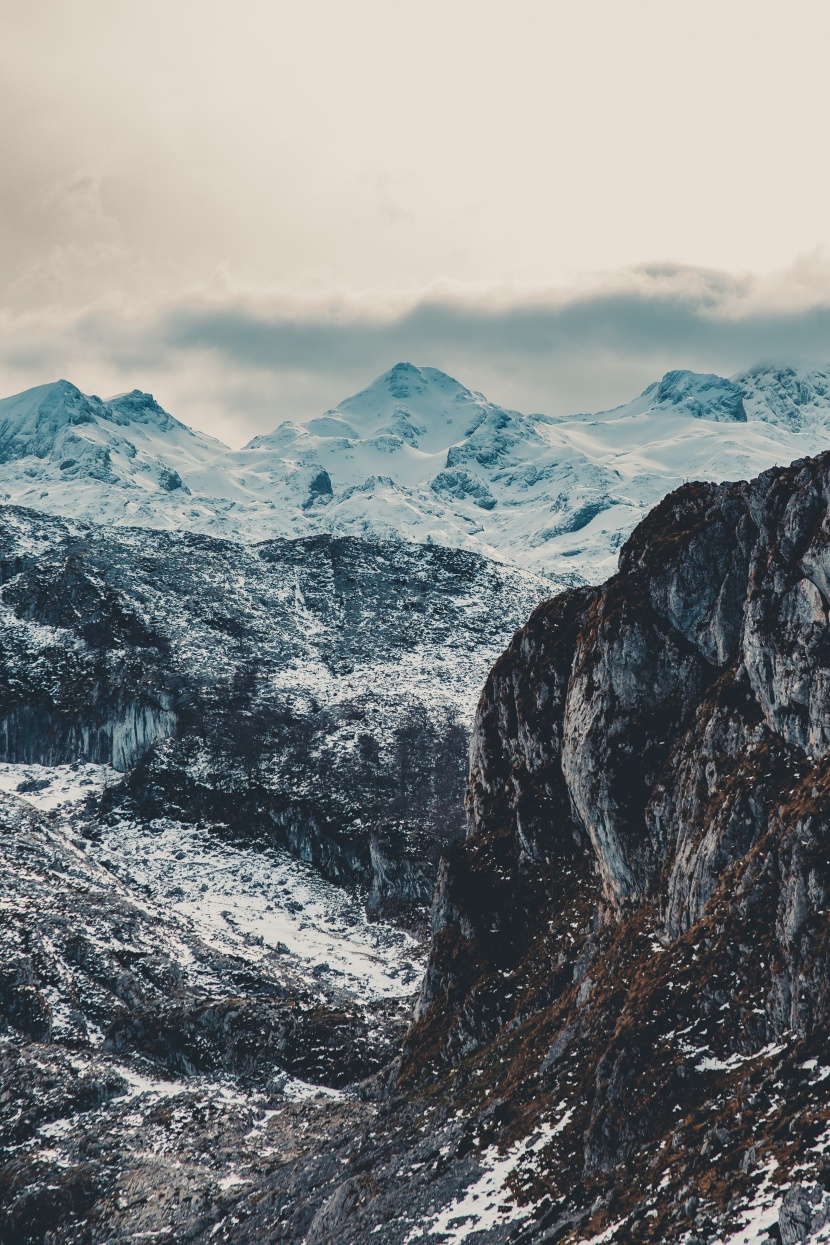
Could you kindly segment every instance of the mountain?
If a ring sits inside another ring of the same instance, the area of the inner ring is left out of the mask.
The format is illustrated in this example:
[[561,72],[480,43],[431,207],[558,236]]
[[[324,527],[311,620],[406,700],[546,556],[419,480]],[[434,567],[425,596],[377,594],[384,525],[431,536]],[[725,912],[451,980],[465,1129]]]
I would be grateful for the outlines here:
[[[600,587],[575,586],[536,607],[491,668],[475,713],[463,838],[449,834],[437,875],[427,962],[413,1023],[401,1024],[417,948],[379,921],[373,944],[353,902],[327,921],[341,958],[321,960],[322,910],[311,871],[279,854],[279,820],[252,824],[245,790],[266,790],[278,752],[252,752],[244,724],[273,696],[272,683],[317,657],[341,682],[317,693],[326,720],[318,737],[303,725],[312,708],[295,707],[289,768],[333,726],[338,746],[314,771],[314,784],[341,786],[338,763],[370,728],[387,695],[408,703],[413,685],[406,657],[429,627],[488,631],[482,579],[494,565],[455,550],[315,539],[243,548],[197,536],[84,527],[9,509],[2,572],[4,691],[30,707],[20,745],[58,750],[85,728],[100,761],[147,716],[115,719],[111,708],[153,698],[182,725],[120,781],[106,767],[17,765],[18,793],[0,797],[0,1061],[3,1067],[0,1233],[5,1240],[81,1245],[130,1239],[407,1245],[424,1240],[482,1245],[606,1245],[609,1241],[727,1245],[820,1242],[830,1235],[830,921],[830,623],[830,452],[737,484],[689,483],[660,502],[621,550],[619,572]],[[388,659],[372,659],[381,691],[361,721],[341,685],[369,639]],[[247,619],[263,667],[257,680],[232,678]],[[200,784],[238,808],[237,825],[211,824],[219,805],[188,804]],[[429,587],[418,612],[421,582],[455,602],[443,625]],[[75,681],[85,718],[58,702]]]
[[830,1207],[825,1153],[830,1116],[825,1044],[830,1011],[830,745],[828,613],[830,597],[830,454],[737,485],[687,485],[657,506],[621,551],[619,574],[602,586],[569,592],[539,608],[492,669],[479,706],[471,751],[467,840],[447,850],[435,899],[431,956],[401,1075],[403,1085],[426,1085],[457,1070],[481,1077],[481,1095],[500,1113],[499,1135],[550,1138],[513,1165],[509,1187],[527,1209],[521,1240],[825,1240]]
[[0,462],[13,480],[13,470],[22,471],[27,480],[47,484],[63,483],[70,487],[119,486],[127,490],[173,492],[185,488],[175,468],[179,464],[190,470],[201,461],[222,452],[225,446],[192,430],[171,417],[149,395],[135,391],[103,402],[98,396],[88,397],[63,379],[54,384],[42,385],[0,402]]
[[[253,539],[270,534],[308,535],[314,525],[289,517],[294,506],[302,517],[304,502],[316,496],[315,476],[297,463],[284,463],[273,455],[235,454],[219,441],[186,427],[164,411],[149,394],[136,391],[106,401],[85,395],[64,379],[0,401],[0,498],[50,513],[118,524],[177,530],[193,530]],[[286,504],[286,520],[274,517],[276,501]]]
[[672,371],[628,404],[600,414],[557,417],[526,415],[498,406],[438,370],[401,363],[319,418],[286,422],[238,452],[184,426],[161,410],[150,395],[134,392],[106,402],[86,397],[64,380],[0,402],[0,498],[51,513],[113,523],[192,531],[242,541],[332,533],[376,540],[402,540],[462,548],[546,574],[595,582],[614,570],[619,546],[651,507],[686,479],[740,479],[827,447],[830,418],[830,371],[762,368],[729,378]]
[[[0,1240],[43,1245],[149,1240],[411,1245],[420,1240],[523,1245],[645,1240],[720,1245],[830,1239],[828,988],[830,457],[798,457],[828,438],[829,373],[763,368],[728,379],[678,370],[615,411],[556,419],[502,409],[438,371],[402,363],[319,419],[286,423],[237,452],[185,427],[139,391],[102,402],[62,380],[0,403],[0,837]],[[746,483],[711,483],[797,458]]]

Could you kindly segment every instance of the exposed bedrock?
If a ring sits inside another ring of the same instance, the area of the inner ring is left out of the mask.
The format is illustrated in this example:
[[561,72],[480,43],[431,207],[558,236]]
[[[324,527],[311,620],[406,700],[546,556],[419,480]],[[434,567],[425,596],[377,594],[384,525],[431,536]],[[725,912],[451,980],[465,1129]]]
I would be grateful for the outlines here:
[[[498,974],[525,972],[534,955],[535,1010],[578,980],[615,932],[647,919],[667,947],[718,910],[718,939],[728,924],[746,953],[743,970],[759,978],[760,999],[744,1033],[761,1042],[790,1029],[804,1034],[830,1018],[824,911],[830,824],[827,771],[830,748],[830,635],[826,614],[830,589],[830,454],[767,473],[749,483],[685,486],[658,505],[622,549],[619,573],[600,588],[571,591],[539,607],[493,668],[480,700],[472,736],[467,840],[449,851],[440,868],[433,912],[434,946],[407,1057],[452,1059],[490,1039],[502,1024],[522,1018],[493,983]],[[539,939],[543,934],[554,967],[539,969]]]
[[157,740],[175,736],[177,720],[169,695],[162,694],[155,703],[131,700],[122,706],[101,703],[83,715],[57,711],[51,707],[29,704],[20,706],[0,720],[0,758],[10,762],[55,765],[71,763],[83,758],[93,763],[110,765],[118,771],[127,772]]

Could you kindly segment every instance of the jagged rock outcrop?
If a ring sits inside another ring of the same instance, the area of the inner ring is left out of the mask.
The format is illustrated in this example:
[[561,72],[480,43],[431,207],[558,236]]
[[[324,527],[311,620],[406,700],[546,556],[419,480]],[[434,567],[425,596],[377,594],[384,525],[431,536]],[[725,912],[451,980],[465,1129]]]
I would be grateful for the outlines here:
[[[671,899],[668,926],[674,934],[697,919],[726,865],[747,852],[785,793],[769,781],[771,756],[803,766],[818,763],[830,748],[830,640],[827,611],[830,594],[830,496],[824,459],[763,476],[750,484],[688,486],[659,505],[620,553],[620,573],[600,590],[583,589],[540,608],[496,666],[484,690],[472,741],[469,805],[469,834],[507,818],[523,850],[537,856],[581,831],[590,841],[607,902],[615,908],[652,899],[666,903],[666,878]],[[735,770],[761,750],[756,781],[742,777],[748,806],[738,817]]]
[[[751,1146],[784,1167],[820,1165],[820,1152],[809,1149],[830,1115],[820,1091],[805,1089],[797,1060],[820,1048],[830,1020],[830,631],[830,454],[742,484],[685,486],[658,505],[621,551],[619,573],[601,588],[573,591],[539,607],[493,668],[480,701],[471,748],[467,839],[445,854],[433,908],[434,943],[401,1073],[407,1086],[476,1062],[496,1099],[509,1094],[512,1112],[543,1120],[555,1102],[572,1112],[546,1186],[562,1217],[581,1200],[585,1221],[608,1222],[610,1211],[590,1210],[590,1198],[632,1209],[622,1172],[643,1193],[652,1188],[657,1154],[673,1155],[664,1178],[700,1189],[700,1156],[717,1154],[706,1190],[710,1223],[751,1186],[732,1175]],[[673,1216],[657,1197],[651,1225],[641,1221],[640,1237],[677,1239],[703,1211]],[[770,1052],[785,1094],[762,1120],[755,1087],[768,1085]]]

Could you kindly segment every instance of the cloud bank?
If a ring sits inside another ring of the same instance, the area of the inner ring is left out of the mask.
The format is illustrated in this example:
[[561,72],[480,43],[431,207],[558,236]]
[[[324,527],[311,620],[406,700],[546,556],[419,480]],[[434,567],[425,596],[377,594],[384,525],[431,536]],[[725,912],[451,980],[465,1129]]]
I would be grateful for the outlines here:
[[426,297],[396,311],[369,311],[352,303],[300,309],[235,298],[224,302],[184,301],[138,319],[95,311],[70,322],[8,316],[0,340],[0,381],[6,393],[63,375],[88,391],[106,393],[134,386],[151,390],[177,416],[236,445],[286,419],[312,416],[328,408],[401,359],[441,368],[504,405],[554,414],[603,409],[627,400],[672,367],[730,374],[757,364],[818,364],[830,362],[830,302],[826,260],[819,254],[804,259],[787,273],[762,281],[706,270],[660,266],[638,268],[599,280],[578,292],[523,297],[452,295]]

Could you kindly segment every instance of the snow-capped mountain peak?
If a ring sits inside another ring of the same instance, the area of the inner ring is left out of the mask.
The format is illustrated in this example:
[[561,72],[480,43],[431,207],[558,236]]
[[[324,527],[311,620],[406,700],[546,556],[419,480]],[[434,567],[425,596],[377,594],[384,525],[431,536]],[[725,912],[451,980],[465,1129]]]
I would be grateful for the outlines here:
[[161,431],[168,432],[175,428],[183,429],[188,432],[192,430],[164,410],[151,394],[134,388],[132,391],[111,397],[103,406],[103,416],[123,426],[138,424],[154,427]]
[[107,426],[126,428],[136,424],[166,434],[178,429],[188,436],[198,436],[164,410],[151,395],[136,389],[105,401],[95,395],[85,395],[69,380],[61,380],[35,387],[15,396],[0,400],[0,461],[6,462],[31,455],[40,458],[48,458],[67,428]]
[[59,437],[68,427],[94,423],[98,417],[101,404],[99,399],[88,397],[68,381],[62,379],[55,382],[41,385],[0,401],[0,461],[7,462],[30,455],[39,458],[47,457]]
[[7,498],[61,513],[80,513],[91,518],[112,518],[112,488],[120,500],[119,517],[135,513],[134,504],[141,496],[189,491],[181,473],[229,452],[220,442],[193,430],[167,413],[150,394],[135,390],[107,400],[84,394],[68,380],[62,379],[0,401],[0,455]]
[[830,420],[830,368],[805,370],[788,367],[758,366],[734,378],[741,386],[748,418],[765,420],[796,431],[806,431],[820,427],[825,428]]
[[734,480],[821,450],[830,445],[830,371],[764,367],[731,377],[672,370],[627,404],[599,414],[566,416],[527,415],[499,406],[438,369],[401,362],[318,418],[284,421],[237,452],[173,419],[150,395],[136,390],[105,401],[85,394],[65,380],[0,401],[0,498],[55,513],[114,523],[193,530],[238,539],[303,536],[323,532],[458,546],[555,575],[599,579],[613,571],[621,542],[650,507],[686,479]]
[[695,418],[727,423],[758,421],[798,432],[827,427],[830,422],[830,369],[803,369],[760,365],[729,378],[683,370],[669,371],[660,381],[650,385],[634,402],[615,409],[628,413],[635,409],[667,409],[688,414]]
[[355,424],[363,434],[399,436],[413,446],[432,453],[437,448],[446,448],[449,430],[459,436],[469,435],[492,405],[480,394],[473,392],[440,370],[425,367],[421,368],[402,361],[378,378],[370,386],[345,400],[328,415],[339,415]]
[[107,400],[94,395],[84,395],[72,382],[62,379],[55,382],[35,387],[15,396],[0,400],[0,461],[7,462],[29,456],[47,458],[61,448],[68,429],[86,429],[69,434],[91,440],[102,437],[114,448],[119,436],[115,429],[142,428],[145,432],[196,439],[203,437],[174,418],[159,405],[151,394],[135,389]]
[[[455,440],[471,434],[490,410],[498,409],[479,393],[473,392],[441,370],[400,362],[377,378],[367,387],[344,400],[322,416],[303,423],[301,427],[314,436],[342,438],[351,441],[378,442],[378,447],[388,452],[398,447],[394,441],[428,453],[443,451]],[[296,430],[297,424],[282,424],[271,434],[254,438],[246,448],[256,449],[284,443],[287,429]]]
[[743,402],[742,387],[734,381],[712,374],[699,374],[684,369],[667,372],[656,387],[654,397],[656,406],[670,407],[678,411],[687,412],[695,418],[703,418],[720,422],[734,422],[745,423],[747,418]]

